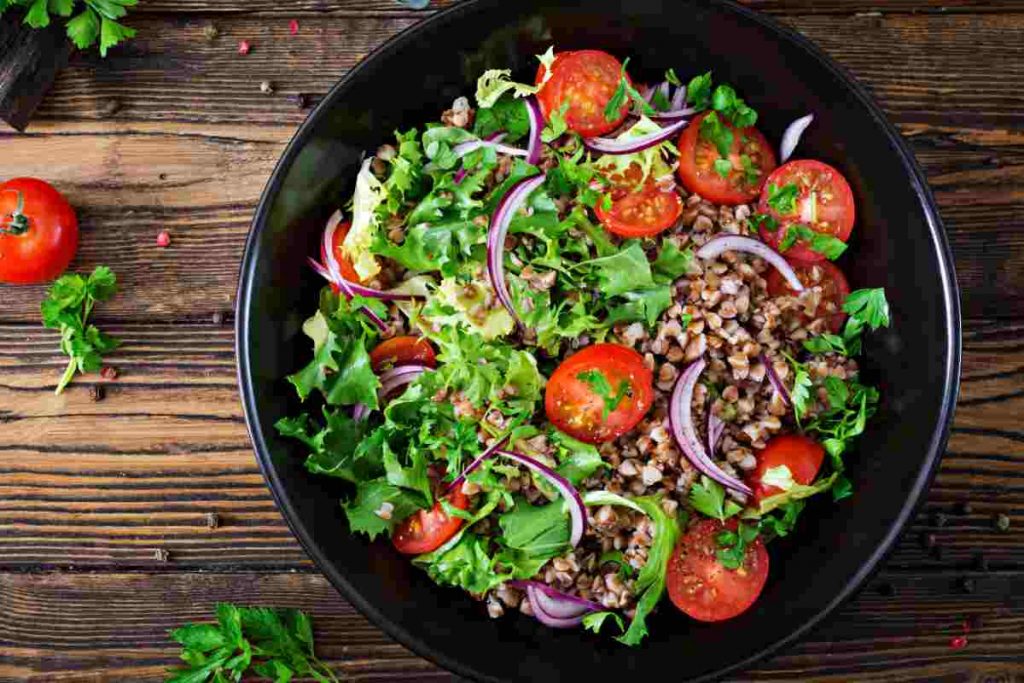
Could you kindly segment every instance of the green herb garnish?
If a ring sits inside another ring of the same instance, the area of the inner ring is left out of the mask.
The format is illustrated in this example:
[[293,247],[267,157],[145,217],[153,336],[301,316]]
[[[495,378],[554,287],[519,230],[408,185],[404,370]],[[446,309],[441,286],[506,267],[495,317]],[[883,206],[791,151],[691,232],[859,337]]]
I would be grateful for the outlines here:
[[702,475],[699,482],[695,482],[691,487],[690,494],[690,502],[694,509],[706,516],[722,521],[739,513],[742,509],[738,504],[727,498],[723,487],[706,476]]
[[593,369],[580,373],[575,377],[588,385],[602,400],[602,420],[606,421],[610,413],[618,408],[622,401],[630,395],[630,386],[628,381],[621,379],[614,394],[612,387],[602,370]]
[[654,109],[629,81],[626,72],[629,61],[628,57],[623,63],[617,88],[606,106],[604,114],[606,120],[610,122],[617,121],[621,115],[621,110],[628,98],[637,104],[645,115],[656,113]]
[[721,565],[730,570],[736,570],[742,567],[746,554],[747,547],[757,539],[759,532],[758,526],[741,522],[737,525],[737,532],[727,529],[720,532],[716,535],[716,542],[719,547],[715,555]]
[[803,240],[811,250],[822,254],[830,260],[835,260],[844,253],[847,248],[846,243],[831,235],[815,231],[803,224],[792,224],[787,226],[779,246],[779,251],[784,252],[793,247],[798,241]]
[[[136,35],[135,30],[117,22],[128,13],[126,8],[135,6],[139,0],[0,0],[0,14],[13,7],[22,7],[27,8],[24,19],[24,23],[35,29],[45,28],[51,24],[51,13],[66,19],[66,34],[79,49],[85,49],[99,42],[99,49],[101,56],[106,57],[108,49]],[[74,15],[76,9],[82,10]]]

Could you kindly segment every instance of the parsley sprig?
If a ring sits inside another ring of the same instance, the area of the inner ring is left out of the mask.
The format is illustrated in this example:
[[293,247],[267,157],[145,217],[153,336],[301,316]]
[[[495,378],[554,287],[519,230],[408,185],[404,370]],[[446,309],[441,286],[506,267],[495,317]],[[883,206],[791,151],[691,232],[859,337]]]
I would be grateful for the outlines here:
[[[134,7],[139,0],[0,0],[0,14],[12,7],[27,7],[24,23],[35,29],[48,27],[51,22],[51,13],[66,19],[66,34],[79,49],[85,49],[99,42],[99,49],[101,56],[106,57],[108,49],[136,35],[135,29],[125,26],[117,21],[127,14],[127,7]],[[75,15],[76,8],[81,10]]]
[[[726,121],[739,130],[756,124],[758,116],[756,111],[747,105],[737,94],[734,88],[726,84],[720,84],[712,90],[711,71],[693,77],[687,87],[687,102],[697,110],[711,109],[710,113],[705,116],[700,125],[700,137],[714,145],[719,152],[720,158],[714,161],[713,168],[722,178],[727,178],[733,169],[732,163],[728,158],[735,139],[735,132],[726,125]],[[742,155],[740,159],[743,181],[755,185],[760,177],[761,172],[747,155]]]
[[60,349],[71,358],[69,363],[55,390],[55,394],[60,394],[78,372],[86,373],[98,371],[102,364],[102,355],[115,349],[120,343],[117,339],[100,331],[97,327],[88,323],[88,319],[96,303],[109,300],[117,291],[115,274],[107,266],[98,266],[87,278],[77,274],[66,274],[54,282],[40,308],[44,327],[60,330],[61,336]]
[[735,532],[727,528],[716,535],[716,542],[719,548],[715,554],[721,565],[730,570],[737,570],[743,565],[747,547],[756,540],[759,534],[759,530],[757,525],[740,522]]
[[630,395],[630,386],[628,381],[621,379],[614,391],[605,374],[601,370],[593,369],[579,373],[576,378],[587,384],[602,400],[602,421],[606,421],[610,413],[618,408],[622,401]]
[[690,490],[690,502],[694,509],[706,516],[723,521],[741,512],[742,507],[727,497],[723,487],[703,474],[698,482],[693,483]]
[[841,335],[826,333],[805,341],[803,345],[805,349],[813,353],[826,353],[833,352],[848,356],[858,355],[861,350],[861,335],[866,326],[874,331],[882,327],[887,327],[890,322],[889,306],[882,288],[856,290],[850,293],[843,305],[843,310],[849,315]]
[[308,677],[322,683],[335,683],[339,680],[330,669],[315,657],[311,619],[303,612],[293,609],[275,609],[259,607],[241,607],[226,602],[216,605],[217,623],[200,623],[187,625],[171,632],[170,637],[184,647],[180,657],[187,666],[172,670],[168,683],[193,683],[237,681],[247,672],[278,681],[289,681],[296,677]]

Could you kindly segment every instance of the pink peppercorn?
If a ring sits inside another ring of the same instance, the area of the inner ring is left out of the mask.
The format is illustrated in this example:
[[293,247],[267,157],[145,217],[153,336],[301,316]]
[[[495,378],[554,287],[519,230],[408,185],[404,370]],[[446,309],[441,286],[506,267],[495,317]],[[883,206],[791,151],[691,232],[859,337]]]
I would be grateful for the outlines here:
[[289,28],[291,35],[296,35],[299,30],[299,24],[297,20],[293,19],[289,23]]
[[107,380],[113,380],[117,378],[118,373],[117,369],[112,366],[105,366],[100,370],[101,377]]
[[250,41],[245,40],[239,41],[238,50],[239,55],[246,55],[250,53],[251,47]]
[[171,241],[171,237],[168,231],[165,230],[160,232],[157,236],[157,246],[162,248],[170,245]]
[[956,636],[951,639],[949,644],[950,648],[955,649],[961,649],[965,648],[968,643],[968,640],[966,636]]

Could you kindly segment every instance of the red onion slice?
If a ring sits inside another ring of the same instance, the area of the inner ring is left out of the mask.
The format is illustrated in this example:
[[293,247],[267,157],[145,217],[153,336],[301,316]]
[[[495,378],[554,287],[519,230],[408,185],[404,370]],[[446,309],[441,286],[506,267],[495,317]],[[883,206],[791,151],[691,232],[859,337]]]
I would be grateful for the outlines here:
[[565,618],[559,618],[549,613],[541,606],[540,593],[535,586],[531,585],[527,587],[527,593],[534,615],[538,621],[551,628],[571,628],[577,626],[582,623],[582,615]]
[[467,476],[477,469],[480,465],[495,454],[507,441],[509,437],[507,435],[502,438],[497,440],[489,446],[461,472],[449,486],[447,490],[450,492],[461,486],[465,480]]
[[522,321],[514,307],[505,280],[503,255],[505,240],[512,218],[529,195],[545,181],[546,174],[537,175],[520,181],[507,191],[499,203],[493,215],[487,238],[487,268],[489,278],[499,300],[511,315],[517,325],[522,326]]
[[323,237],[322,252],[326,266],[326,276],[314,261],[314,269],[334,284],[349,297],[358,296],[386,301],[401,301],[419,299],[424,297],[412,294],[389,292],[366,287],[356,282],[348,280],[343,276],[333,248],[334,238],[335,233],[341,221],[341,211],[336,211],[328,221]]
[[[333,276],[326,267],[310,257],[306,257],[308,262],[314,271],[336,286],[348,298],[354,296],[348,281],[344,279],[335,280]],[[388,329],[385,321],[368,307],[360,307],[360,312],[367,316],[382,333]]]
[[650,116],[651,119],[659,122],[666,121],[671,121],[684,119],[698,112],[695,108],[689,107],[674,109],[662,112],[656,112]]
[[561,495],[567,504],[571,522],[570,537],[570,544],[574,547],[578,545],[586,528],[586,508],[580,495],[570,482],[550,468],[533,458],[511,451],[498,450],[497,454],[517,462],[545,478]]
[[493,147],[496,151],[513,156],[527,156],[528,151],[523,149],[501,144],[501,140],[506,136],[503,133],[484,140],[471,140],[460,143],[454,146],[452,150],[458,158],[483,147]]
[[788,262],[778,253],[763,243],[753,238],[735,235],[723,235],[710,240],[696,252],[697,256],[703,259],[712,259],[727,251],[735,251],[748,253],[766,260],[782,274],[791,288],[797,292],[802,292],[805,288]]
[[669,406],[669,422],[672,433],[684,454],[699,471],[726,487],[747,495],[752,495],[752,490],[746,484],[725,472],[711,459],[697,435],[692,417],[692,408],[693,390],[706,364],[706,360],[702,358],[689,365],[679,377],[671,395]]
[[790,395],[788,391],[775,370],[772,362],[767,355],[762,353],[759,357],[761,361],[765,366],[767,376],[775,391],[780,397],[786,406],[792,406]]
[[798,144],[803,134],[812,122],[814,118],[813,114],[809,114],[793,121],[786,129],[783,134],[780,145],[780,164],[786,162],[791,156]]
[[525,99],[525,104],[530,124],[529,141],[526,158],[527,162],[532,165],[538,165],[541,159],[542,149],[542,141],[541,136],[544,125],[544,119],[538,102],[535,96],[531,96]]
[[531,605],[535,602],[548,614],[557,618],[570,618],[580,616],[593,611],[600,611],[607,609],[600,604],[574,595],[567,594],[541,582],[516,580],[508,583],[512,587],[528,591],[532,588],[537,594],[537,601],[531,600]]
[[685,106],[687,90],[687,85],[681,85],[676,88],[670,103],[672,110],[676,110],[681,109]]
[[353,406],[352,413],[352,419],[357,422],[363,421],[368,418],[371,412],[370,408],[364,404],[360,403]]
[[585,146],[594,151],[606,154],[617,155],[637,153],[655,146],[671,138],[688,125],[688,120],[682,120],[671,124],[657,131],[639,137],[622,140],[618,139],[599,137],[587,138],[583,139]]
[[[433,370],[428,366],[421,364],[407,364],[394,367],[383,373],[380,377],[381,386],[378,390],[378,398],[381,403],[392,396],[399,389],[409,384],[425,371]],[[352,418],[356,421],[361,421],[367,419],[372,411],[369,407],[363,404],[357,404],[353,407]]]
[[717,415],[715,415],[709,406],[707,411],[708,415],[707,428],[707,433],[709,453],[713,458],[715,455],[719,441],[724,432],[725,424]]

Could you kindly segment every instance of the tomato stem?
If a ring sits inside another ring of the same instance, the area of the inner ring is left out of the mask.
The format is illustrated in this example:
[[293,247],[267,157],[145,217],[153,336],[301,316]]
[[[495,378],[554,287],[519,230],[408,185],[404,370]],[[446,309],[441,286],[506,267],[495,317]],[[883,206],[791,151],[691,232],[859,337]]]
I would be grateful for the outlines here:
[[17,198],[17,202],[15,210],[1,221],[0,219],[0,234],[21,235],[28,231],[29,223],[28,218],[24,213],[24,196],[20,191],[16,191]]

